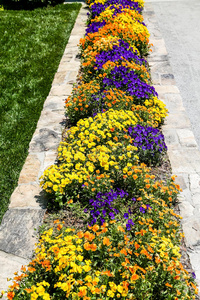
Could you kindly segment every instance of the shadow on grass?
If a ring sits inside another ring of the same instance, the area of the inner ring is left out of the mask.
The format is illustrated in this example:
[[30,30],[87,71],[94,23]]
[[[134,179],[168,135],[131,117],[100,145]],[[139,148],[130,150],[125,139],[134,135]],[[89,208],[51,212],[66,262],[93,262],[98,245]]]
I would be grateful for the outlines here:
[[3,5],[4,9],[9,10],[32,10],[38,8],[46,7],[49,5],[54,6],[58,4],[60,4],[64,2],[64,0],[0,0],[0,5]]

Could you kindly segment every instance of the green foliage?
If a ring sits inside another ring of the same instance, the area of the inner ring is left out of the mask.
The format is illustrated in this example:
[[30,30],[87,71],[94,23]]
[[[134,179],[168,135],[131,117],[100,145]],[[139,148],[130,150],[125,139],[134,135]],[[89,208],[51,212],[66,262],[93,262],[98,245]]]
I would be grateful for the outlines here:
[[33,9],[37,7],[42,7],[47,6],[49,5],[54,6],[58,4],[60,4],[64,2],[63,0],[1,0],[0,4],[1,4],[7,9]]
[[34,132],[43,106],[44,101],[48,95],[54,75],[57,69],[75,20],[81,5],[79,4],[70,4],[28,11],[0,11],[0,83],[0,163],[1,167],[0,172],[0,220],[1,220],[7,208],[9,199],[17,183],[20,172],[28,152],[29,143]]

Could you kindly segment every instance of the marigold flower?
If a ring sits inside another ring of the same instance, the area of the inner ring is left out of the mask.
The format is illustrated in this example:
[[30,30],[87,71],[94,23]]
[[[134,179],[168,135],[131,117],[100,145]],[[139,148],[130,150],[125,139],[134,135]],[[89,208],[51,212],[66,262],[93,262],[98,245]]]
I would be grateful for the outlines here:
[[14,298],[15,294],[13,291],[12,292],[8,292],[7,294],[7,298],[10,300],[12,300]]

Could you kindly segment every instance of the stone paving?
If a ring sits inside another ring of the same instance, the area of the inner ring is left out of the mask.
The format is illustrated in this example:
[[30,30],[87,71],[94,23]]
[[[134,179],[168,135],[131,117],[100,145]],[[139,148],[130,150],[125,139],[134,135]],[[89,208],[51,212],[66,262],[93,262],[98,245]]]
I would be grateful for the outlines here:
[[[46,199],[39,185],[39,178],[46,167],[54,163],[57,155],[56,151],[60,141],[65,122],[64,111],[64,101],[71,93],[80,65],[80,61],[78,57],[78,44],[85,31],[85,23],[87,19],[87,11],[84,4],[83,4],[57,72],[55,75],[49,95],[46,100],[36,130],[30,143],[29,153],[19,177],[18,185],[11,197],[9,208],[3,219],[0,229],[0,291],[7,288],[9,284],[5,278],[13,277],[14,272],[21,269],[21,265],[27,264],[33,253],[34,245],[37,240],[37,230],[42,223],[42,219],[45,211],[46,203]],[[182,223],[187,249],[193,269],[196,273],[198,286],[200,286],[200,204],[199,200],[200,196],[200,154],[192,131],[190,122],[183,106],[180,94],[175,82],[165,46],[165,43],[158,26],[154,11],[151,5],[152,0],[146,0],[144,13],[145,21],[151,34],[150,42],[153,43],[153,51],[149,58],[149,62],[151,69],[153,82],[161,100],[163,100],[169,110],[169,114],[163,128],[173,173],[177,175],[177,181],[183,190],[180,197],[180,211],[183,218]]]
[[13,274],[20,269],[22,265],[26,265],[32,257],[36,241],[38,229],[42,222],[46,206],[46,199],[39,185],[39,178],[47,167],[55,163],[57,154],[57,149],[61,139],[65,123],[65,116],[64,101],[70,95],[80,67],[80,63],[78,46],[80,38],[84,36],[87,17],[86,5],[82,2],[82,7],[79,14],[67,45],[54,78],[50,92],[44,103],[43,109],[34,134],[29,145],[29,153],[19,177],[18,184],[11,197],[8,211],[6,213],[0,226],[0,291],[5,289],[12,283],[7,281],[7,278],[13,278]]
[[196,281],[199,288],[200,286],[200,153],[192,131],[190,122],[184,107],[180,93],[175,81],[169,61],[168,53],[165,46],[165,42],[158,26],[155,13],[151,4],[152,0],[146,0],[144,14],[145,22],[151,35],[150,41],[153,45],[152,50],[153,50],[148,60],[150,65],[152,78],[155,88],[159,95],[159,98],[165,103],[167,108],[169,111],[169,115],[166,119],[165,123],[163,127],[163,132],[168,149],[168,154],[172,169],[172,173],[177,175],[176,181],[181,187],[183,191],[179,197],[179,202],[180,214],[182,217],[182,226],[185,237],[185,242],[192,268],[196,275]]

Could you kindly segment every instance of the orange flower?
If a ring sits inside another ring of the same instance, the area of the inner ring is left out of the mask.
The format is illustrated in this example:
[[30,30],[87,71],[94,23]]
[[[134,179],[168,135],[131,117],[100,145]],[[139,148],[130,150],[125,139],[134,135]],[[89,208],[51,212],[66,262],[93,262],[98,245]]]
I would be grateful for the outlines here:
[[95,251],[96,251],[97,247],[97,245],[93,243],[94,244],[91,244],[87,242],[87,243],[84,244],[84,246],[85,250],[90,251],[88,250]]
[[113,256],[118,257],[121,255],[118,253],[114,253]]
[[60,222],[58,219],[56,220],[54,220],[54,224],[56,224]]
[[7,298],[10,300],[12,300],[14,298],[15,294],[14,292],[8,292],[7,294]]
[[99,227],[96,223],[92,228],[93,231],[96,232],[99,230]]
[[77,236],[80,238],[82,238],[84,235],[82,231],[81,231],[77,233]]
[[32,272],[36,271],[36,269],[31,267],[28,267],[28,271],[31,273],[34,273]]
[[71,198],[70,200],[66,202],[69,204],[73,203],[73,200]]
[[141,246],[139,245],[136,241],[134,245],[136,250]]
[[86,288],[82,287],[79,288],[80,292],[79,290],[78,295],[80,297],[82,297],[86,296],[87,293]]
[[104,237],[103,241],[103,245],[105,245],[109,246],[111,243],[109,239],[110,238]]
[[92,245],[91,243],[91,249],[92,251],[96,251],[97,247],[97,245],[93,243]]
[[119,226],[117,227],[118,231],[125,232],[125,231],[122,226]]
[[131,277],[132,282],[133,281],[138,279],[140,277],[136,274],[133,274]]
[[133,176],[134,181],[135,180],[139,177],[135,174]]
[[88,231],[87,230],[84,234],[85,239],[90,240],[88,241],[92,241],[95,237],[96,236]]
[[60,231],[62,229],[63,225],[59,224],[57,226],[57,230]]
[[127,255],[127,253],[126,248],[125,250],[124,248],[120,250],[120,253],[126,255]]
[[109,271],[111,270],[105,270],[107,271],[102,271],[101,274],[103,275],[107,275],[108,277],[112,277],[113,276],[111,272]]
[[164,284],[168,287],[172,288],[173,286],[170,284],[168,283]]

